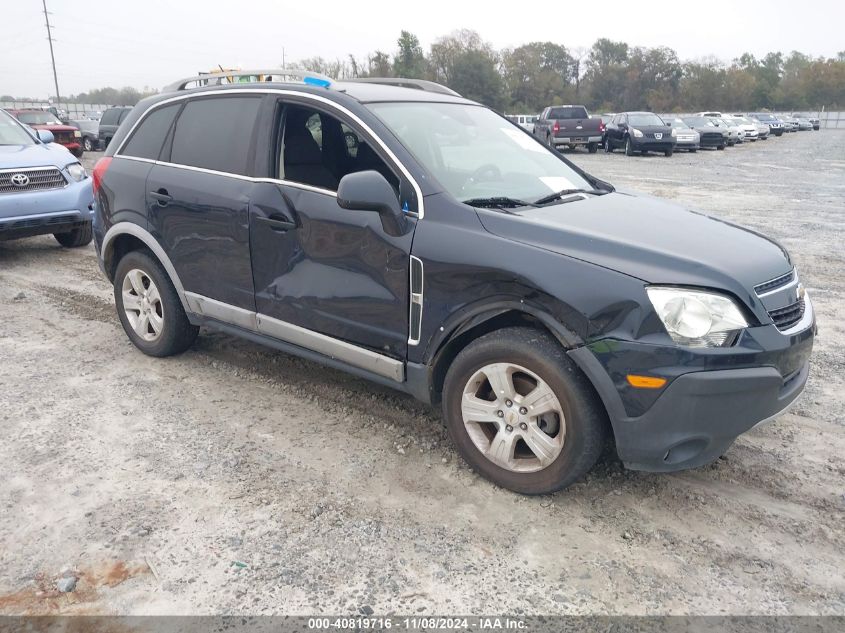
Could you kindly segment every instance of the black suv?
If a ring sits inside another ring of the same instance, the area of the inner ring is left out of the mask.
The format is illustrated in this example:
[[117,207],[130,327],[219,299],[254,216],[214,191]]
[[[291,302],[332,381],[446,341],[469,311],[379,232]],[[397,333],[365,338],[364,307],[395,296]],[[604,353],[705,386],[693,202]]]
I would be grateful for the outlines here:
[[547,493],[572,483],[592,467],[611,431],[621,460],[631,469],[670,471],[699,466],[719,457],[740,433],[786,409],[806,384],[815,328],[814,310],[784,247],[752,231],[652,198],[614,191],[488,108],[455,95],[372,83],[308,81],[273,81],[183,89],[147,98],[131,112],[93,172],[96,201],[95,237],[101,268],[113,283],[118,316],[129,338],[144,354],[164,356],[186,351],[204,325],[357,374],[442,407],[448,429],[461,454],[479,472],[499,485],[524,493]]
[[130,107],[123,106],[119,107],[113,107],[106,110],[103,114],[99,122],[98,135],[100,146],[104,148],[108,146],[122,122],[133,109]]

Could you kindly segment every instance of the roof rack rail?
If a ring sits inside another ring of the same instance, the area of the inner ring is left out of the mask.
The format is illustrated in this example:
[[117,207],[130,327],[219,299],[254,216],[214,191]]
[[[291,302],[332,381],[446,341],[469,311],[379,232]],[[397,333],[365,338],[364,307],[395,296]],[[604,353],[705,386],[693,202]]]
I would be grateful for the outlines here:
[[402,87],[421,90],[436,93],[460,97],[460,94],[448,87],[432,81],[419,79],[388,77],[386,78],[376,77],[348,79],[347,81],[353,82],[372,83]]
[[167,92],[178,91],[203,86],[236,83],[271,82],[283,82],[293,79],[297,82],[327,87],[334,81],[329,77],[320,73],[306,70],[287,68],[272,68],[270,69],[239,69],[215,71],[206,73],[202,72],[196,75],[178,80],[166,86],[162,91]]

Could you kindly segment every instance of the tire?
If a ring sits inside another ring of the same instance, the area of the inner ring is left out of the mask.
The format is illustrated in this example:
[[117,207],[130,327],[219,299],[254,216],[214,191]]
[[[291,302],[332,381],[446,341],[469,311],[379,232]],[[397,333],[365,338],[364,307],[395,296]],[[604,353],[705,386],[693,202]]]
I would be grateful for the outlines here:
[[[547,494],[569,486],[589,471],[601,454],[608,424],[606,414],[587,378],[583,375],[558,342],[546,333],[527,327],[515,327],[492,332],[476,340],[459,353],[446,374],[443,393],[443,411],[448,431],[459,452],[475,471],[497,485],[522,494]],[[557,412],[533,416],[517,405],[535,393],[544,395],[534,405],[544,402],[548,408]],[[505,395],[497,397],[492,394],[487,373],[500,377]],[[481,451],[490,449],[500,437],[502,453],[495,462]],[[469,415],[475,414],[486,421],[465,420],[464,410]],[[545,464],[529,444],[539,448],[539,453],[545,454]],[[473,401],[480,405],[473,409]]]
[[91,243],[93,237],[92,222],[86,222],[82,227],[65,232],[59,233],[53,233],[54,237],[61,246],[68,248],[76,248],[86,246]]
[[77,158],[82,158],[84,153],[82,147],[79,147],[71,151],[72,155]]
[[719,150],[723,150],[725,149],[725,145],[723,143],[722,145],[718,145],[716,149]]
[[671,157],[673,154],[673,149],[668,149],[664,151],[664,155],[667,157]]
[[691,153],[695,153],[699,150],[696,148],[692,148],[688,150]]
[[89,152],[94,151],[95,145],[91,137],[86,136],[83,140],[83,147],[84,151]]
[[612,153],[614,150],[614,148],[611,141],[609,137],[605,139],[604,144],[604,149],[605,153]]
[[551,135],[547,135],[546,138],[546,143],[549,148],[554,149],[555,149],[554,143],[553,143]]
[[628,137],[627,139],[626,137],[625,148],[625,152],[626,156],[634,156],[634,152],[632,143],[630,139],[630,137]]
[[[118,262],[114,278],[114,296],[119,319],[128,337],[139,350],[150,356],[163,357],[181,353],[193,345],[200,328],[190,323],[171,280],[162,266],[148,251],[131,251]],[[130,296],[137,298],[138,310],[127,309],[125,302]],[[144,319],[143,309],[147,309],[148,316]],[[130,320],[128,312],[132,312],[134,323]]]
[[587,146],[588,152],[592,154],[596,153],[598,149],[598,144],[596,143],[589,143]]

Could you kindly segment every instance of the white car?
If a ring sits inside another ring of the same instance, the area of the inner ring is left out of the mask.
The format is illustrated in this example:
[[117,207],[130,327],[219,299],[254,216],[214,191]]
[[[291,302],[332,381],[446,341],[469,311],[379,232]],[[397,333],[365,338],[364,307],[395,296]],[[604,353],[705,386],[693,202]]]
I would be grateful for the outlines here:
[[538,117],[538,115],[514,114],[505,115],[507,118],[533,134],[534,128],[534,123]]
[[744,140],[755,141],[759,138],[759,133],[758,126],[754,123],[744,117],[739,117],[735,116],[733,117],[728,117],[727,120],[737,125],[744,135]]
[[740,126],[723,117],[717,117],[709,117],[717,127],[725,128],[728,132],[728,145],[730,146],[744,142],[745,136],[743,131]]

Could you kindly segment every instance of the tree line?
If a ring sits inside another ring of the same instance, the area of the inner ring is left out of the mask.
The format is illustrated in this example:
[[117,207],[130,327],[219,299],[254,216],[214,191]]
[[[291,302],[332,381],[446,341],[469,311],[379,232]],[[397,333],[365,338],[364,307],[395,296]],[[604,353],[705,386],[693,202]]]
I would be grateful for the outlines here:
[[663,112],[717,108],[740,111],[770,110],[834,109],[845,108],[845,50],[834,58],[812,57],[800,52],[771,52],[760,59],[747,52],[728,63],[714,57],[683,61],[671,47],[639,47],[601,37],[590,47],[570,47],[554,42],[532,42],[513,48],[497,50],[473,30],[463,29],[437,39],[426,53],[415,35],[403,30],[392,53],[378,50],[359,61],[352,55],[331,61],[318,56],[300,61],[297,66],[340,78],[375,76],[429,79],[446,85],[466,97],[507,112],[535,112],[552,103],[579,103],[595,111],[648,110]]
[[[578,103],[598,112],[627,110],[684,111],[712,108],[735,111],[845,109],[845,50],[834,58],[812,57],[797,51],[789,53],[771,52],[760,59],[747,52],[728,63],[714,57],[682,61],[673,49],[665,47],[639,47],[601,37],[590,47],[569,47],[555,42],[532,42],[513,48],[497,50],[474,30],[463,29],[439,38],[425,52],[416,35],[403,29],[392,52],[377,50],[360,60],[353,55],[331,61],[319,56],[301,60],[294,65],[340,79],[363,77],[399,77],[429,79],[446,85],[465,96],[501,111],[533,113],[552,103]],[[67,102],[131,105],[155,91],[107,87],[61,98]]]

